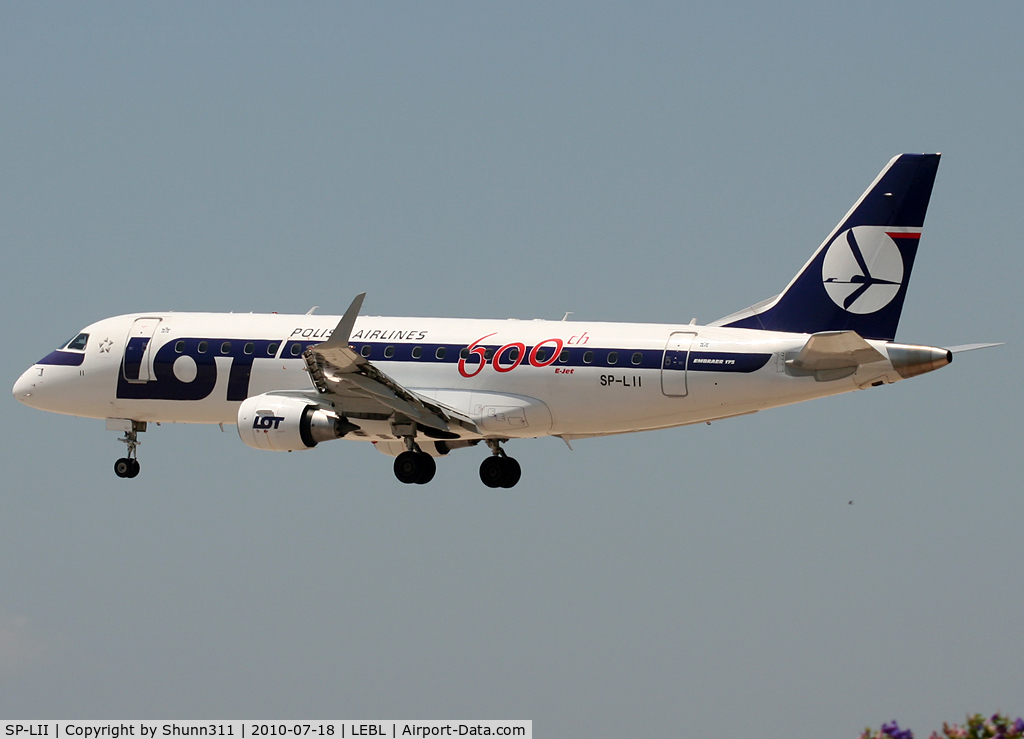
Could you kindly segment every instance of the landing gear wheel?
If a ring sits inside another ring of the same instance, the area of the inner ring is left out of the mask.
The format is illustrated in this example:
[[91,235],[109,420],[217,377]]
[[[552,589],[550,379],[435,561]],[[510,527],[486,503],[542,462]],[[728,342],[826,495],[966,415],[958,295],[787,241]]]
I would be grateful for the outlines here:
[[508,457],[503,458],[504,468],[500,483],[500,487],[505,488],[512,488],[518,483],[521,477],[521,466],[514,458]]
[[419,455],[420,472],[415,482],[422,485],[430,482],[433,478],[436,472],[436,464],[433,458],[428,454],[421,452],[417,454]]
[[420,468],[418,454],[413,451],[407,451],[402,453],[395,458],[393,469],[396,477],[399,481],[405,484],[412,484],[416,482],[419,476]]
[[491,488],[512,488],[518,483],[521,477],[521,466],[514,458],[495,455],[484,460],[480,466],[480,478],[485,485]]
[[121,478],[129,478],[134,476],[132,473],[138,474],[137,462],[133,464],[133,460],[126,458],[120,458],[115,462],[114,467],[115,474]]
[[139,474],[140,470],[140,464],[137,459],[131,459],[131,468],[126,477],[130,478],[134,478]]
[[492,456],[485,459],[481,464],[479,470],[480,478],[484,485],[491,488],[495,488],[502,487],[502,481],[504,477],[506,467],[504,463],[505,459],[499,456]]
[[436,464],[431,456],[422,452],[406,451],[396,457],[394,464],[394,472],[397,479],[401,482],[407,484],[426,484],[432,480],[436,471]]

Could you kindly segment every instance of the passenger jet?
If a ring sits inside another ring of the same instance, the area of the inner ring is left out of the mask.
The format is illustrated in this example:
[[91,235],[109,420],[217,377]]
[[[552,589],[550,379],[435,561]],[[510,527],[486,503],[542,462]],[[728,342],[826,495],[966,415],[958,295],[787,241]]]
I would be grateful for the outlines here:
[[425,484],[435,476],[435,458],[482,443],[490,453],[480,465],[480,478],[486,486],[510,488],[520,480],[521,467],[504,449],[511,440],[553,435],[565,441],[714,421],[802,401],[893,383],[941,368],[951,362],[954,353],[996,344],[977,344],[946,348],[894,343],[940,156],[936,154],[905,154],[892,159],[779,295],[707,325],[384,317],[360,316],[364,295],[357,295],[343,316],[150,312],[118,316],[93,323],[23,373],[12,390],[16,399],[33,408],[106,420],[107,429],[121,432],[128,452],[113,465],[119,478],[138,475],[137,438],[153,422],[235,424],[243,443],[260,450],[300,451],[340,438],[370,442],[394,459],[394,474],[403,483]]

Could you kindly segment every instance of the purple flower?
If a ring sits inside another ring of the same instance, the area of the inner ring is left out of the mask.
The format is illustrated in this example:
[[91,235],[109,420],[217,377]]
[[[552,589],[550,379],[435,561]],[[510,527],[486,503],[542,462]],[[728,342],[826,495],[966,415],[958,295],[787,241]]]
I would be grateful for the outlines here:
[[908,729],[904,730],[900,729],[897,722],[895,720],[890,724],[883,724],[880,732],[891,739],[913,739],[913,735],[912,731]]
[[1020,734],[1024,734],[1024,718],[1018,717],[1013,725],[1015,731]]

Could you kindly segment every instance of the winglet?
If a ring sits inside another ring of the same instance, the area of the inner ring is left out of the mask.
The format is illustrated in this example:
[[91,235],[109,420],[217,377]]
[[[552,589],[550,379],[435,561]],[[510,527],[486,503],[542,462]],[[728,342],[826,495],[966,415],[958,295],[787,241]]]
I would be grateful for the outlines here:
[[365,292],[357,295],[352,302],[340,320],[337,326],[329,338],[319,346],[323,348],[348,347],[348,341],[359,313],[361,306],[366,295]]

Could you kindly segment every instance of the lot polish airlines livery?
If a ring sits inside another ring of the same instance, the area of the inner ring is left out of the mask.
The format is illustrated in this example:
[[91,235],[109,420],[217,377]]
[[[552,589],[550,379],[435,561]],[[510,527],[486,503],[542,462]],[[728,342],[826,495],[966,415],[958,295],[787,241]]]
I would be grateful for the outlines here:
[[906,154],[893,158],[780,295],[707,325],[372,317],[359,315],[364,295],[357,296],[343,316],[227,314],[155,312],[119,316],[95,322],[27,370],[13,387],[14,398],[34,408],[106,420],[108,429],[123,432],[128,454],[113,465],[118,477],[136,477],[138,435],[151,422],[235,424],[242,441],[258,450],[297,451],[340,438],[368,441],[394,458],[394,473],[402,483],[426,483],[434,477],[436,457],[484,442],[491,453],[480,465],[480,479],[489,487],[514,487],[521,475],[520,465],[501,446],[512,439],[555,435],[565,441],[712,421],[825,396],[896,382],[949,365],[954,353],[995,344],[943,348],[893,343],[938,165],[939,154]]

